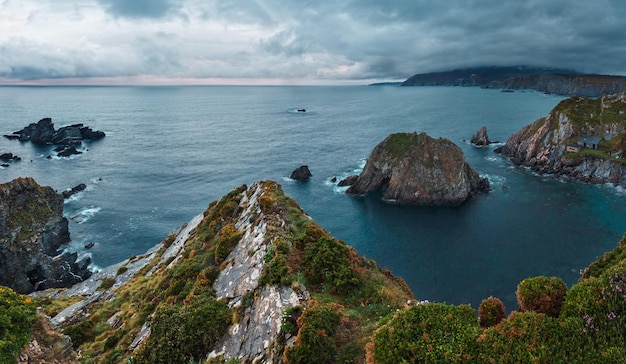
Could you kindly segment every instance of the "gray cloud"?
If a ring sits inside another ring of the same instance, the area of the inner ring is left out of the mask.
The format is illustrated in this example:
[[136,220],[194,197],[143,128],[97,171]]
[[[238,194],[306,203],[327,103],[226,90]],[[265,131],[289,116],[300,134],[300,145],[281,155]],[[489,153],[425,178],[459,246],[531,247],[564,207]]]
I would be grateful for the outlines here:
[[107,12],[117,17],[132,18],[163,18],[178,12],[181,6],[180,2],[176,0],[96,0],[103,5]]
[[[400,0],[387,2],[376,0],[289,1],[275,0],[95,0],[91,7],[77,0],[45,1],[47,8],[39,8],[35,0],[24,1],[32,10],[24,16],[30,21],[16,34],[2,31],[2,24],[11,20],[9,12],[20,8],[14,0],[5,0],[0,7],[0,78],[29,79],[74,77],[109,77],[142,75],[179,78],[264,78],[342,80],[402,80],[416,73],[485,65],[527,65],[569,68],[587,72],[621,74],[626,75],[626,38],[622,37],[626,3],[620,0],[529,0],[521,2],[494,0],[453,0],[442,2],[419,0]],[[56,34],[66,24],[68,31]]]

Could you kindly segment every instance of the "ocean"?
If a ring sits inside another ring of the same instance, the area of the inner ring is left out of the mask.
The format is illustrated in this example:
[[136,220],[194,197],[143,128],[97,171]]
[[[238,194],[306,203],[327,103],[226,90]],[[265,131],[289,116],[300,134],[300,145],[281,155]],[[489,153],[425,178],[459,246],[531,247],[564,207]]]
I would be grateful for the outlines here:
[[[0,138],[0,152],[12,152],[23,159],[0,169],[0,183],[22,176],[32,176],[39,184],[51,186],[59,192],[84,182],[88,188],[65,202],[65,215],[69,218],[72,241],[66,249],[90,255],[96,269],[144,252],[236,186],[266,179],[278,181],[317,223],[364,255],[406,280],[418,299],[459,304],[468,303],[477,308],[481,300],[493,295],[502,299],[508,311],[516,309],[515,289],[521,279],[538,275],[559,276],[570,286],[578,280],[581,270],[603,253],[614,248],[626,229],[626,193],[621,188],[561,181],[549,176],[537,176],[528,169],[515,167],[488,148],[475,148],[467,142],[482,125],[487,126],[490,139],[503,141],[526,124],[546,115],[563,97],[531,92],[502,93],[496,90],[455,87],[370,87],[366,86],[306,87],[191,86],[187,87],[0,87],[0,134],[8,134],[42,118],[51,117],[57,128],[79,122],[108,134],[103,140],[84,143],[84,153],[68,158],[48,157],[54,149]],[[390,133],[416,131],[450,139],[462,149],[470,166],[491,181],[492,191],[458,207],[424,207],[395,205],[370,198],[349,197],[330,180],[358,173],[372,149]],[[298,183],[287,178],[299,165],[308,165],[313,175],[308,183]],[[87,242],[95,242],[93,248],[85,250]]]

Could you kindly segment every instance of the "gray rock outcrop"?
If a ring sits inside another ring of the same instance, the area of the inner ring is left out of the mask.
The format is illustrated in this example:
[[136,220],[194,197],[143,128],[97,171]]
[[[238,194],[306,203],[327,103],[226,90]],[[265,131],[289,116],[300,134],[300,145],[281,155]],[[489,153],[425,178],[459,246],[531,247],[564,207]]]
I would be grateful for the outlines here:
[[309,179],[312,175],[307,165],[302,165],[293,171],[290,176],[291,179],[304,182],[309,180]]
[[488,137],[487,132],[486,126],[482,126],[476,133],[474,133],[470,141],[473,145],[480,146],[488,146],[491,142]]
[[398,133],[389,136],[375,147],[367,161],[363,171],[346,193],[359,195],[374,191],[382,192],[383,199],[395,201],[402,204],[437,205],[459,205],[476,193],[489,191],[489,182],[480,176],[466,163],[462,150],[448,139],[433,139],[425,133]]
[[77,262],[77,255],[68,253],[58,256],[60,245],[69,242],[68,220],[63,217],[63,197],[49,187],[41,187],[31,178],[19,178],[10,182],[0,185],[0,262],[0,285],[8,286],[18,292],[25,293],[55,287],[68,287],[89,277],[91,273],[88,269],[89,257]]
[[32,123],[20,130],[4,136],[9,139],[16,139],[23,142],[30,141],[35,144],[46,145],[75,145],[80,144],[86,140],[97,140],[105,137],[105,133],[101,131],[96,131],[81,124],[75,124],[68,126],[62,127],[56,130],[51,118],[43,118],[36,123]]

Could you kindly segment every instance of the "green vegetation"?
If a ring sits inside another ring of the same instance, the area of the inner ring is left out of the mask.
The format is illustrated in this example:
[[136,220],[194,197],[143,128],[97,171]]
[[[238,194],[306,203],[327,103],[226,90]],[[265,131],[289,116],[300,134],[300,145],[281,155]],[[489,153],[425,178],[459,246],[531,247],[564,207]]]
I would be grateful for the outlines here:
[[490,297],[482,301],[478,309],[480,326],[484,328],[490,327],[496,325],[506,318],[506,313],[505,308],[503,303],[500,299],[496,298],[490,296]]
[[521,311],[532,311],[545,314],[552,317],[558,317],[566,294],[567,288],[564,282],[559,277],[551,277],[539,276],[525,279],[518,285],[516,294]]
[[[518,286],[517,293],[519,308],[507,317],[502,302],[493,296],[485,299],[476,311],[467,305],[455,306],[440,303],[412,304],[412,294],[404,282],[372,261],[359,256],[350,246],[332,237],[305,215],[295,202],[283,194],[279,185],[273,182],[263,182],[259,203],[261,211],[250,218],[250,223],[262,219],[266,227],[265,265],[260,284],[293,287],[296,291],[306,286],[313,299],[286,310],[283,315],[281,335],[271,348],[287,363],[488,363],[610,363],[626,361],[626,236],[616,248],[590,265],[579,282],[568,289],[561,279],[541,276],[524,279]],[[160,257],[128,283],[118,288],[110,300],[90,305],[90,314],[81,321],[70,322],[63,332],[71,336],[76,348],[82,351],[82,363],[139,363],[200,362],[231,324],[241,322],[246,308],[253,307],[259,290],[249,292],[243,297],[241,305],[232,312],[224,302],[216,300],[212,285],[241,235],[235,227],[238,211],[247,207],[241,199],[246,189],[241,187],[220,200],[210,204],[201,222],[171,269],[163,269],[171,260],[158,264]],[[149,325],[153,334],[135,351],[131,344],[144,323]],[[53,313],[75,301],[40,301]],[[212,362],[226,362],[223,357]],[[250,257],[259,251],[247,252]]]
[[376,332],[368,349],[375,363],[387,363],[392,364],[405,362],[426,363],[470,363],[476,356],[476,341],[480,333],[475,311],[467,305],[455,306],[436,303],[414,306],[400,312]]
[[15,363],[18,354],[29,341],[31,330],[31,324],[35,318],[36,308],[31,299],[15,292],[9,288],[0,286],[0,363]]
[[580,281],[568,290],[560,278],[542,276],[525,279],[518,286],[517,295],[520,308],[505,318],[501,301],[491,297],[483,301],[479,307],[480,327],[472,310],[468,307],[466,316],[460,314],[461,308],[440,304],[428,304],[401,311],[375,333],[368,347],[368,363],[408,362],[435,363],[443,362],[484,363],[615,363],[626,361],[626,258],[624,237],[616,249],[605,255],[587,269]]

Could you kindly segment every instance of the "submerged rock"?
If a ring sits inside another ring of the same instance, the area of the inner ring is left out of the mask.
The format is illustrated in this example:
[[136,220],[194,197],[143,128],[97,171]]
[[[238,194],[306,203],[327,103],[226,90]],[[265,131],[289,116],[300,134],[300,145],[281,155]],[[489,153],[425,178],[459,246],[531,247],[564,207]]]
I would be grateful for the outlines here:
[[463,153],[460,148],[449,140],[441,138],[437,139],[432,138],[425,133],[398,133],[389,136],[374,148],[362,172],[352,186],[348,189],[346,193],[359,195],[375,191],[382,192],[383,199],[395,201],[402,204],[437,205],[457,205],[464,202],[473,195],[480,192],[485,192],[489,190],[488,180],[480,177],[465,161]]

